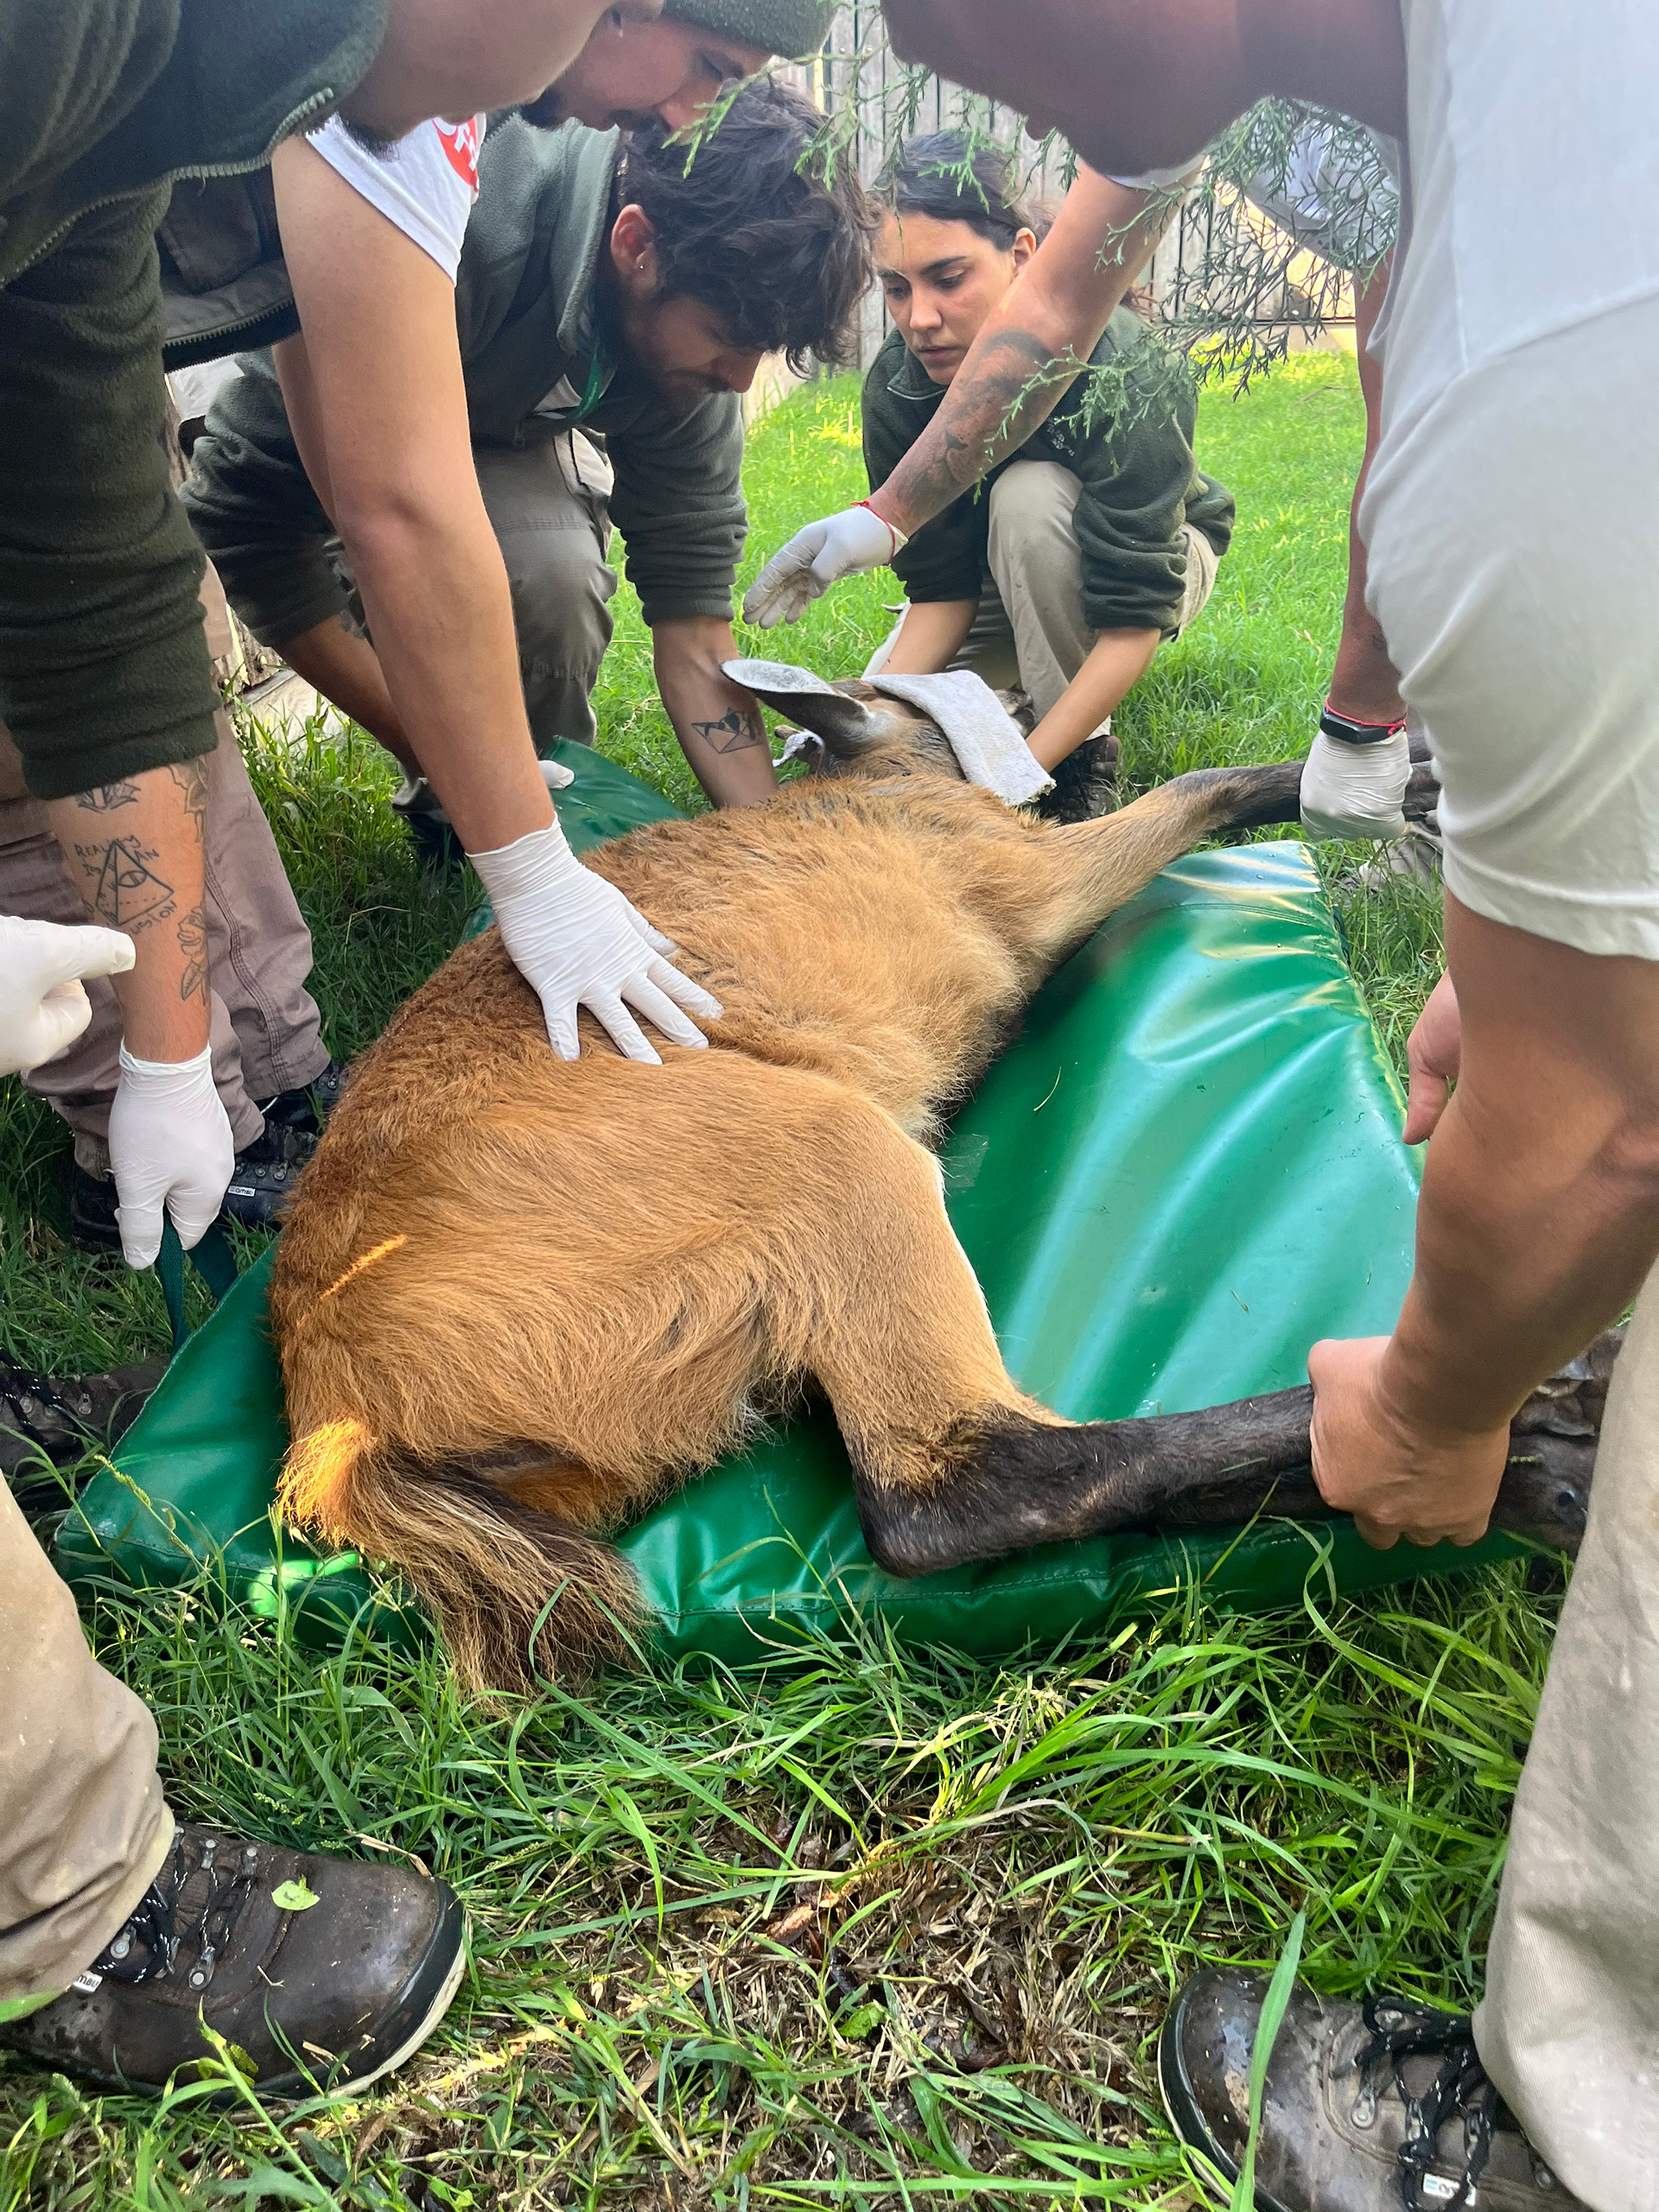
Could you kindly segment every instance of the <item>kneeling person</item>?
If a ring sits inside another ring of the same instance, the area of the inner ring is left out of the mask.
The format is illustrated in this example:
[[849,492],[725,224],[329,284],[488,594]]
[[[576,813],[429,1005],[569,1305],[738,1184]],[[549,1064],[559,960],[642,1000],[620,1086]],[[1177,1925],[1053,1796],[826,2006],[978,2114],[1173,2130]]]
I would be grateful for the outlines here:
[[[658,690],[693,770],[716,804],[756,802],[775,786],[760,710],[721,671],[732,657],[731,590],[745,538],[742,399],[766,353],[835,362],[847,356],[852,318],[868,280],[874,212],[851,168],[810,151],[823,118],[786,86],[765,79],[740,91],[694,154],[658,122],[624,141],[574,124],[548,132],[518,117],[492,125],[479,159],[477,204],[454,246],[461,358],[478,481],[509,573],[527,710],[538,751],[595,734],[590,697],[612,631],[607,537],[614,518],[652,638]],[[351,581],[334,538],[324,484],[313,486],[283,396],[293,385],[278,347],[276,361],[251,356],[212,408],[183,498],[233,604],[254,633],[419,774],[375,650],[353,627]],[[431,251],[430,227],[389,190],[379,205]],[[315,142],[332,160],[367,166],[381,157],[342,136]]]
[[[1089,777],[1109,759],[1110,715],[1149,667],[1160,643],[1179,634],[1206,603],[1231,535],[1232,496],[1195,467],[1192,444],[1195,412],[1191,390],[1130,310],[1119,308],[1091,358],[1095,366],[1122,371],[1122,394],[1102,393],[1086,374],[1061,401],[1044,428],[988,478],[985,497],[969,490],[894,553],[908,601],[899,626],[869,672],[918,673],[969,667],[995,686],[1026,691],[1036,719],[1031,750],[1051,772],[1076,759],[1050,804],[1054,811],[1090,810]],[[1037,230],[1014,194],[1007,154],[948,131],[911,141],[893,165],[876,259],[893,327],[866,379],[863,395],[863,448],[871,486],[882,485],[928,424],[976,336],[1038,246]]]

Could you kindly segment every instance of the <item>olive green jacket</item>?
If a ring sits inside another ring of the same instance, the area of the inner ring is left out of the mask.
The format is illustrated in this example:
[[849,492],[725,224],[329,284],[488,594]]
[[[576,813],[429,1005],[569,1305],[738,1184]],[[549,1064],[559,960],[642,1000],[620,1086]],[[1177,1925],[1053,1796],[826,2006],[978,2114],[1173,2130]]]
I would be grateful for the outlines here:
[[0,7],[0,412],[6,447],[0,478],[0,716],[15,734],[35,794],[58,798],[200,753],[213,745],[214,693],[197,597],[201,557],[169,485],[159,439],[164,415],[162,264],[155,237],[176,183],[181,261],[169,254],[169,273],[183,302],[217,289],[218,301],[196,313],[199,355],[223,350],[232,330],[273,334],[289,308],[262,200],[234,181],[263,168],[280,140],[329,111],[365,73],[384,34],[384,0],[6,0]]
[[[913,602],[980,600],[988,572],[988,487],[1014,459],[1058,462],[1082,480],[1074,520],[1082,556],[1085,619],[1094,629],[1176,629],[1183,601],[1186,558],[1182,524],[1196,526],[1221,556],[1230,544],[1235,504],[1226,488],[1198,470],[1192,450],[1197,407],[1190,382],[1147,337],[1145,327],[1128,309],[1119,308],[1091,358],[1097,366],[1120,365],[1125,384],[1114,405],[1090,420],[1090,378],[1081,376],[1043,427],[974,493],[966,493],[914,535],[893,563]],[[894,330],[868,373],[863,391],[863,448],[872,489],[884,483],[931,420],[944,395]]]
[[[604,435],[616,482],[610,512],[626,544],[628,570],[649,624],[697,616],[730,617],[733,582],[746,537],[741,400],[728,391],[709,396],[688,414],[658,397],[636,362],[603,332],[594,279],[609,226],[619,137],[571,124],[550,133],[514,118],[493,124],[480,156],[480,196],[469,223],[456,281],[457,320],[474,445],[518,448],[558,436],[577,423]],[[194,449],[183,501],[234,607],[260,641],[276,648],[343,611],[347,599],[326,553],[332,529],[301,462],[268,355],[249,355],[215,400]]]

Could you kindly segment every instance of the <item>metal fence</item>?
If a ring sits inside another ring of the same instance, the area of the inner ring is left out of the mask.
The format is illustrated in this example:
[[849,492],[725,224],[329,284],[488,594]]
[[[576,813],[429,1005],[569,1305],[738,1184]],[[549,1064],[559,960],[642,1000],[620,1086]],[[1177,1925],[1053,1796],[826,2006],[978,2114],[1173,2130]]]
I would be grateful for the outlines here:
[[[853,4],[841,8],[822,55],[789,73],[805,92],[830,113],[846,117],[862,178],[874,185],[897,145],[909,136],[968,124],[1019,154],[1026,196],[1039,205],[1056,206],[1066,190],[1071,157],[1065,146],[1041,148],[1023,137],[1020,116],[939,78],[906,67],[890,53],[880,6]],[[1232,262],[1236,290],[1248,299],[1247,319],[1255,330],[1286,334],[1294,344],[1306,331],[1351,324],[1351,293],[1315,255],[1294,256],[1281,232],[1234,196],[1218,207],[1213,198],[1195,192],[1160,242],[1142,282],[1166,321],[1186,331],[1226,304],[1215,296],[1217,264]],[[863,303],[860,334],[861,364],[867,367],[882,344],[888,326],[879,288]],[[1221,252],[1218,225],[1228,232]]]

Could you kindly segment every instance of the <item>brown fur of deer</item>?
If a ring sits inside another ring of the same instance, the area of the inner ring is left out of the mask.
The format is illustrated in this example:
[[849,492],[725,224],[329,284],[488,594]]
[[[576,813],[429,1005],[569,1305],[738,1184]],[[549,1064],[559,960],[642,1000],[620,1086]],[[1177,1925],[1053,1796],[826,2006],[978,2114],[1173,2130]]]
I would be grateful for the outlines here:
[[708,1052],[666,1049],[660,1069],[626,1061],[585,1016],[579,1062],[550,1055],[538,1003],[490,933],[463,947],[403,1009],[360,1065],[301,1185],[276,1258],[270,1303],[294,1433],[280,1503],[299,1528],[398,1565],[435,1611],[460,1674],[471,1686],[512,1688],[617,1650],[634,1592],[604,1531],[732,1449],[768,1414],[810,1385],[826,1395],[849,1449],[870,1552],[892,1572],[918,1574],[1058,1536],[1145,1523],[1157,1501],[1123,1440],[1139,1423],[1072,1426],[1019,1390],[1002,1363],[977,1283],[949,1224],[929,1141],[1008,1038],[1038,986],[1120,906],[1193,844],[1231,829],[1295,817],[1300,765],[1191,773],[1093,823],[1052,828],[964,784],[933,726],[855,684],[830,700],[779,700],[825,739],[824,772],[786,786],[766,806],[645,827],[589,860],[679,944],[682,967],[723,1001]]

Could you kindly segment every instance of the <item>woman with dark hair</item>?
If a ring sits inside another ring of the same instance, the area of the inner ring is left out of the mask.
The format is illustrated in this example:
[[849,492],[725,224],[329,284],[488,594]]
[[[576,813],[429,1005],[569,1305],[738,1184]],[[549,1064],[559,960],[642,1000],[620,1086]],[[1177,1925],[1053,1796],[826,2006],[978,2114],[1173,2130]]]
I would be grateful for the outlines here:
[[[1082,375],[1040,431],[988,480],[985,496],[969,491],[896,552],[893,564],[907,588],[907,607],[873,667],[906,674],[971,668],[995,687],[1025,691],[1035,720],[1031,748],[1058,786],[1045,805],[1061,815],[1096,811],[1116,753],[1109,718],[1166,639],[1179,634],[1206,603],[1233,526],[1232,497],[1194,465],[1192,443],[1195,410],[1191,387],[1130,310],[1118,309],[1091,359],[1112,377]],[[1042,222],[1020,202],[1007,150],[944,131],[910,141],[889,174],[876,258],[893,328],[866,379],[863,396],[864,454],[872,486],[883,483],[929,423],[977,334],[1036,250]]]

